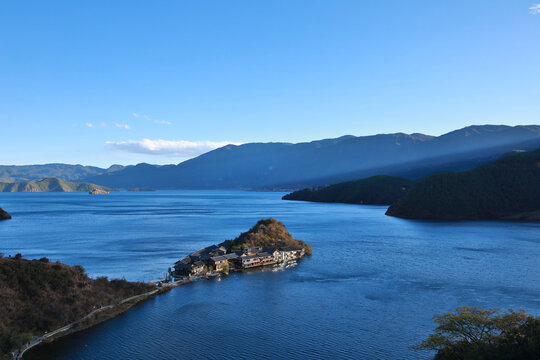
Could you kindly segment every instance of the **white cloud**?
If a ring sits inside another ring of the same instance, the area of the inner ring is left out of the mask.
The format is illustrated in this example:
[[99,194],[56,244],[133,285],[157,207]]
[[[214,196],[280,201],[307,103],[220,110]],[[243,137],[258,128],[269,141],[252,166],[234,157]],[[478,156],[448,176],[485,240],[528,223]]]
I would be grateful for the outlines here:
[[115,126],[119,128],[128,129],[130,129],[130,126],[127,124],[123,124],[115,123]]
[[85,125],[90,128],[94,127],[96,126],[92,123],[86,122]]
[[535,15],[540,14],[540,4],[535,4],[537,5],[534,5],[529,8],[530,12],[530,13]]
[[107,127],[107,124],[105,122],[101,122],[100,125],[102,127]]
[[145,120],[152,121],[155,123],[163,125],[171,125],[172,123],[172,122],[165,120],[154,120],[150,117],[148,115],[144,114],[133,113],[132,115],[137,118],[143,117]]
[[156,140],[145,139],[141,140],[132,140],[116,142],[110,141],[106,142],[106,144],[116,149],[136,153],[171,156],[174,157],[193,157],[226,145],[231,144],[239,145],[238,143],[224,142],[200,141],[188,141],[182,140],[174,141],[158,139]]

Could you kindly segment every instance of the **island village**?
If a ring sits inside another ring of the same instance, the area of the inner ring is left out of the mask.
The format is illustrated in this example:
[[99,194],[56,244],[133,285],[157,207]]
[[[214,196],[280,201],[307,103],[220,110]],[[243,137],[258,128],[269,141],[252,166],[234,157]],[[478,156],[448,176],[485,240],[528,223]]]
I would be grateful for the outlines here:
[[175,263],[172,275],[176,278],[195,278],[216,275],[271,265],[293,263],[307,254],[311,254],[311,246],[299,240],[293,239],[282,223],[272,218],[261,220],[251,229],[234,240],[228,240],[218,245],[213,245],[196,251]]

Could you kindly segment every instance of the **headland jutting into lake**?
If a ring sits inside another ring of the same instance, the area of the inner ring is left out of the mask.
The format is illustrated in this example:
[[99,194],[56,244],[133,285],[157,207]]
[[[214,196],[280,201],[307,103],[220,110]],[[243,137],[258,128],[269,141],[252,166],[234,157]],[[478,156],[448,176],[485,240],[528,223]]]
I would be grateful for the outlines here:
[[[213,245],[197,251],[176,263],[174,273],[175,281],[168,279],[143,283],[130,282],[123,280],[108,280],[104,277],[93,279],[89,278],[82,267],[77,265],[72,267],[58,263],[50,263],[47,258],[36,260],[26,260],[19,254],[13,257],[0,258],[0,285],[13,293],[9,301],[5,298],[0,298],[0,307],[5,311],[0,311],[3,321],[0,330],[0,341],[3,358],[21,359],[28,350],[42,343],[49,343],[59,338],[90,327],[119,315],[141,301],[203,277],[208,278],[255,267],[295,262],[307,253],[311,253],[311,246],[299,240],[294,239],[282,223],[272,218],[257,221],[255,226],[235,239],[226,241],[218,245]],[[35,304],[39,304],[40,311],[36,311]]]
[[282,223],[273,218],[259,220],[255,226],[235,239],[227,241],[201,249],[175,263],[173,277],[193,277],[210,276],[233,271],[239,271],[259,267],[293,262],[303,257],[306,253],[311,254],[311,246],[299,240],[294,239]]

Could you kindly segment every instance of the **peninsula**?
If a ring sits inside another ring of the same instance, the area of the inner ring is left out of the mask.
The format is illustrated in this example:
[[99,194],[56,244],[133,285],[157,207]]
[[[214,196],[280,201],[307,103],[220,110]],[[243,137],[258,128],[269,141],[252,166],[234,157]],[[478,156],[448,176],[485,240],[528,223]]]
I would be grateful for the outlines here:
[[63,180],[59,178],[46,178],[36,182],[31,181],[27,182],[7,183],[0,183],[0,192],[89,192],[94,190],[109,191],[114,190],[106,187],[85,182],[72,182]]
[[0,209],[0,220],[4,220],[11,219],[11,215],[1,208]]
[[369,205],[390,205],[405,195],[414,185],[415,181],[399,177],[382,175],[371,177],[354,181],[350,181],[313,189],[309,188],[299,190],[283,196],[282,200],[296,200],[313,202],[358,204]]
[[300,240],[294,239],[281,222],[273,218],[258,220],[255,226],[235,239],[201,249],[176,262],[174,268],[173,277],[198,277],[244,270],[257,267],[293,262],[312,252],[312,246]]
[[88,192],[90,193],[88,194],[93,195],[97,195],[108,194],[111,192],[101,189],[94,189]]

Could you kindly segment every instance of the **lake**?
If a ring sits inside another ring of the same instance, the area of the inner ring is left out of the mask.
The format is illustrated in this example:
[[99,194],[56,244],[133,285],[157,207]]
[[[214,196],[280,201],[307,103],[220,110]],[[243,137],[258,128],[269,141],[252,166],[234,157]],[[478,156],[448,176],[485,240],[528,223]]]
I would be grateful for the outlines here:
[[460,305],[522,309],[534,314],[540,314],[540,224],[521,222],[447,222],[405,220],[384,216],[386,207],[280,201],[282,193],[229,191],[159,191],[146,193],[116,192],[101,197],[79,193],[0,193],[0,206],[12,214],[13,220],[0,222],[0,251],[6,255],[19,252],[28,258],[47,257],[53,261],[82,265],[90,275],[148,281],[159,278],[176,261],[195,250],[235,237],[255,224],[261,218],[274,217],[283,222],[294,237],[313,244],[313,256],[302,259],[297,266],[280,271],[257,271],[235,274],[216,280],[192,283],[141,303],[119,317],[31,352],[25,359],[286,359],[425,359],[432,355],[428,352],[414,352],[408,348],[421,341],[434,327],[431,319],[434,314],[453,310]]

